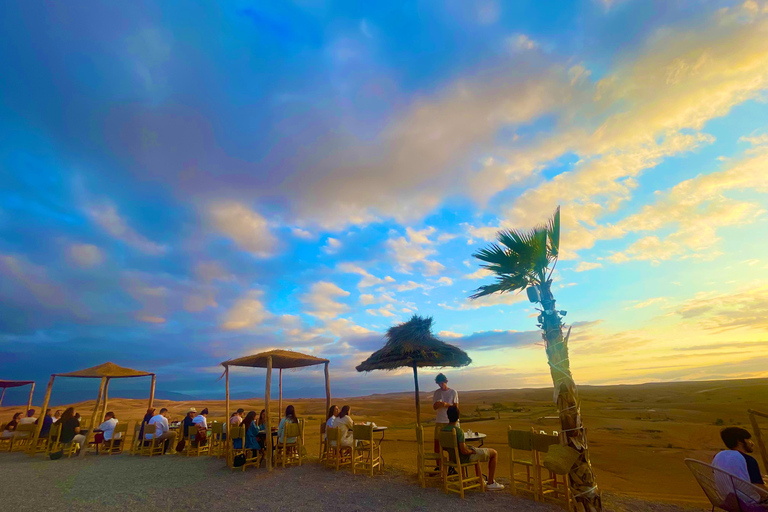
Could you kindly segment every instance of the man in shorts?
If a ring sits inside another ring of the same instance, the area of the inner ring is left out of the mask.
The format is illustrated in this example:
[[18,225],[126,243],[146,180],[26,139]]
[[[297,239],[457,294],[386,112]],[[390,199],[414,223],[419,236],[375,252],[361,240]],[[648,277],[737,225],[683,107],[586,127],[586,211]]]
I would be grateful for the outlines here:
[[458,405],[459,400],[457,391],[449,388],[447,384],[448,380],[444,374],[440,373],[436,377],[435,381],[439,387],[434,393],[433,398],[433,408],[436,412],[435,428],[434,433],[434,452],[439,454],[440,448],[438,439],[440,430],[449,424],[447,413],[448,406]]
[[450,432],[455,429],[457,439],[460,459],[461,463],[480,462],[488,462],[488,475],[489,481],[486,486],[487,490],[504,490],[504,485],[495,481],[495,473],[498,455],[496,450],[485,448],[477,448],[466,445],[464,434],[458,423],[460,416],[460,412],[457,406],[454,405],[447,408],[447,415],[450,423],[441,430],[444,432]]

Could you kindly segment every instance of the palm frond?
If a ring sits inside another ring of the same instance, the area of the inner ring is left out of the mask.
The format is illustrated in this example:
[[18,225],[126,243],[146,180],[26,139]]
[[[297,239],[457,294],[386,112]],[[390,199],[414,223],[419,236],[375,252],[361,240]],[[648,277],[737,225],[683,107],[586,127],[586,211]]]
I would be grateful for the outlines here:
[[547,227],[549,242],[549,253],[552,258],[557,258],[559,255],[560,233],[560,207],[558,206],[552,218],[548,223]]

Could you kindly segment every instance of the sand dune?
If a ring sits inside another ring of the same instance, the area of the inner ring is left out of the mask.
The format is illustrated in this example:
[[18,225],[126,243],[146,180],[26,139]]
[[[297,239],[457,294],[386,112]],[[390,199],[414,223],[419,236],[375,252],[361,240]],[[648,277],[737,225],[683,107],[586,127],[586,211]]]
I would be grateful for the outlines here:
[[[586,425],[589,431],[593,462],[601,487],[608,491],[655,500],[697,505],[707,503],[683,462],[686,456],[708,461],[720,449],[719,430],[725,425],[741,425],[751,429],[746,409],[768,410],[768,379],[667,383],[609,386],[584,386],[580,388]],[[509,425],[522,429],[533,427],[550,432],[558,427],[556,420],[546,418],[556,416],[551,389],[460,391],[462,413],[465,420],[488,418],[464,425],[488,435],[485,446],[496,448],[501,454],[500,475],[508,475],[506,432]],[[412,392],[334,399],[333,403],[351,405],[354,419],[369,420],[389,427],[385,437],[384,456],[388,464],[415,471],[415,415]],[[324,416],[325,399],[302,399],[289,401],[308,422],[306,441],[310,453],[318,453],[319,425]],[[224,420],[224,400],[180,402],[157,400],[155,406],[169,408],[172,419],[180,419],[189,406],[210,408],[212,419]],[[123,421],[139,420],[146,407],[146,400],[111,398],[108,406]],[[233,401],[231,406],[259,411],[263,406],[263,399]],[[422,417],[432,421],[431,392],[422,394]],[[94,401],[74,404],[84,416],[90,416]],[[3,420],[20,407],[3,407],[0,414]],[[498,415],[490,410],[494,402],[505,407]],[[431,429],[426,427],[427,439],[431,439]],[[277,399],[271,405],[277,410]]]

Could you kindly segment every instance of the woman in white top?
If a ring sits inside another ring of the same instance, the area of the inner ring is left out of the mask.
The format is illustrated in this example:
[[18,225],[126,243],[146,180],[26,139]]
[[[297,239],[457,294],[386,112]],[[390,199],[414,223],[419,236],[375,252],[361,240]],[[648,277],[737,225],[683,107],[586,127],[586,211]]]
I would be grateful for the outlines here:
[[339,409],[336,405],[332,405],[329,410],[326,423],[326,433],[325,438],[327,441],[327,428],[334,428],[334,423],[339,413]]
[[[284,418],[282,418],[279,424],[278,429],[278,443],[282,444],[284,439],[285,427],[286,423],[298,423],[298,420],[295,414],[295,410],[293,405],[289,405],[286,409]],[[288,444],[296,442],[296,437],[289,437],[286,441]]]
[[346,447],[352,447],[353,443],[353,430],[354,422],[350,415],[351,410],[349,405],[342,406],[342,408],[338,416],[334,422],[334,427],[339,428],[339,435],[341,442],[341,446]]
[[[108,441],[112,439],[115,428],[118,423],[114,413],[110,411],[106,413],[105,417],[105,421],[98,426],[98,430],[101,430],[105,441]],[[114,439],[120,439],[122,433],[118,433]]]
[[204,428],[208,429],[207,428],[207,416],[209,412],[207,408],[204,408],[199,415],[194,418],[193,419],[193,423],[197,425],[198,424],[202,424]]

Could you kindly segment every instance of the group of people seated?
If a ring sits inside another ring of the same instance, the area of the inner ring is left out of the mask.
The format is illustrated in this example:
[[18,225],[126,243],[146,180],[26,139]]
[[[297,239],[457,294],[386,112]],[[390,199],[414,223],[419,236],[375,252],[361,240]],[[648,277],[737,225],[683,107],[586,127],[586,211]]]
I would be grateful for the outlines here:
[[[339,443],[342,448],[352,448],[354,440],[353,432],[354,422],[351,416],[351,407],[345,404],[340,410],[337,405],[332,405],[329,409],[326,422],[326,440],[327,438],[327,428],[339,428]],[[335,446],[334,441],[331,441],[332,445]]]

